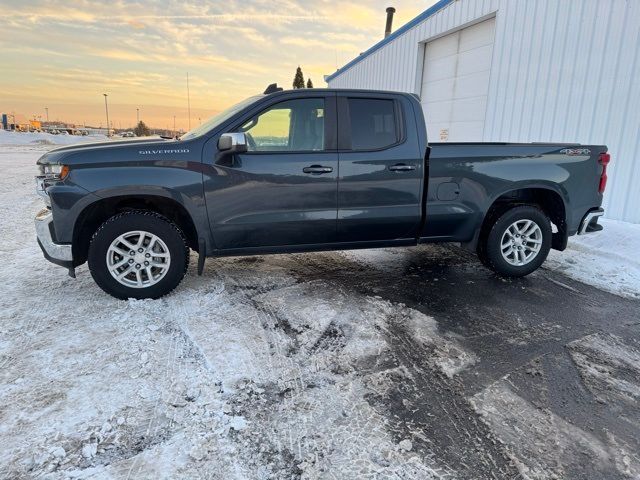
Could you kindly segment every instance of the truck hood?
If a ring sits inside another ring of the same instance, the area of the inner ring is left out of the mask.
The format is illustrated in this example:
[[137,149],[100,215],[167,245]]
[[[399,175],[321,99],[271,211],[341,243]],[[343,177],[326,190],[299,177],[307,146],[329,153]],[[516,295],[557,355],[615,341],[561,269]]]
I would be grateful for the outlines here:
[[161,139],[157,137],[151,138],[141,138],[123,139],[115,141],[107,141],[88,143],[84,143],[59,147],[51,150],[39,158],[37,162],[38,165],[55,163],[56,164],[63,163],[71,165],[81,163],[87,163],[97,161],[105,158],[105,154],[112,158],[126,158],[131,159],[132,156],[140,154],[143,151],[147,152],[157,150],[171,148],[177,148],[177,145],[183,143],[178,140],[168,139]]
[[123,145],[130,146],[141,144],[158,143],[164,143],[172,140],[161,139],[157,137],[148,137],[146,138],[134,138],[115,140],[116,141],[109,140],[76,144],[63,146],[52,149],[49,153],[76,150],[84,150],[91,149],[106,148]]

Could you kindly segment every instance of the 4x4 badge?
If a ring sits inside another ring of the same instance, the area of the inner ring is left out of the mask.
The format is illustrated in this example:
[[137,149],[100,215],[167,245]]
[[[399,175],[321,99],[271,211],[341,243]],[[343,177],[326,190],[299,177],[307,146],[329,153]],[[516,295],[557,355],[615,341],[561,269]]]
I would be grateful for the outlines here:
[[588,149],[585,148],[581,149],[566,149],[560,150],[560,153],[562,153],[566,155],[573,156],[590,155],[592,152]]

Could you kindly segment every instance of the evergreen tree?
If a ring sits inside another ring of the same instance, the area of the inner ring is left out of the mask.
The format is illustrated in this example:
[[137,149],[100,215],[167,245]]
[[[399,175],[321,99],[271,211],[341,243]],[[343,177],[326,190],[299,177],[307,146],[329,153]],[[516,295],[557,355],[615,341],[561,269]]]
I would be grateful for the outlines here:
[[309,78],[307,81],[306,88],[314,88],[312,80]]
[[134,132],[136,136],[140,137],[145,136],[149,136],[150,134],[150,130],[147,126],[143,121],[139,121],[138,125],[135,127]]
[[293,83],[293,88],[296,89],[301,89],[305,88],[305,85],[304,78],[302,70],[300,66],[298,66],[296,72]]

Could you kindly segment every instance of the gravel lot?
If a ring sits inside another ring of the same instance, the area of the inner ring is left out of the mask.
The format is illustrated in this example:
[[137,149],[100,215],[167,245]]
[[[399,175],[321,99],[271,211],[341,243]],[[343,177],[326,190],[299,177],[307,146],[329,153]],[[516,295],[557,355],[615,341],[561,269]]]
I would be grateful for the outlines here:
[[640,478],[640,301],[632,294],[624,298],[575,281],[554,270],[544,269],[525,279],[505,282],[482,268],[476,258],[451,246],[208,260],[203,278],[195,275],[196,256],[184,283],[170,297],[157,301],[116,301],[95,286],[85,265],[74,280],[44,260],[35,241],[32,218],[41,205],[34,193],[35,160],[48,146],[0,146],[0,374],[0,475],[6,478],[205,478],[209,479],[494,478]]

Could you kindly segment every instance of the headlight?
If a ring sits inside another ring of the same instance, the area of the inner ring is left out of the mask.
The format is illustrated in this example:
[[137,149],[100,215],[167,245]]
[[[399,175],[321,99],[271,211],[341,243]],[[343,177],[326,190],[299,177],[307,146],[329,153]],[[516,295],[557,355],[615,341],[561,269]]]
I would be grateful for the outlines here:
[[54,179],[63,179],[67,176],[69,171],[69,167],[65,165],[53,164],[45,164],[41,166],[41,173],[47,177]]
[[47,164],[38,164],[38,166],[40,175],[36,176],[36,192],[43,200],[47,206],[51,207],[51,202],[48,194],[47,189],[51,184],[64,179],[69,174],[69,167],[65,165],[53,164]]

